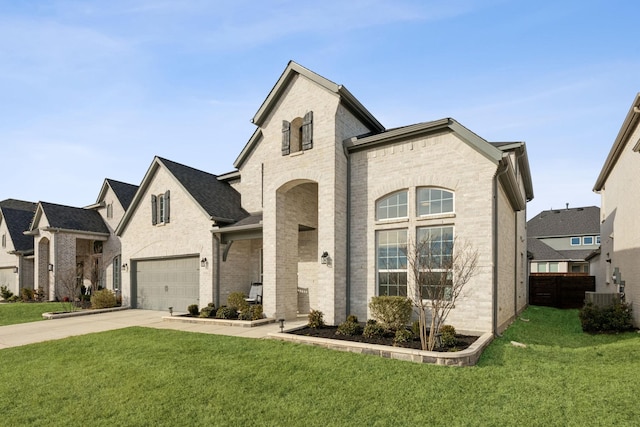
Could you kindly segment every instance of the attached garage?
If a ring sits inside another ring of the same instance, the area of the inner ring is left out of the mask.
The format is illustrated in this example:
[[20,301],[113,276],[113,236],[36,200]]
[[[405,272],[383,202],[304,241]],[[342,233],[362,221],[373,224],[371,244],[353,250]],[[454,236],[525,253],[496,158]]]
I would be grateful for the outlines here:
[[199,275],[200,263],[198,255],[197,256],[181,257],[132,261],[132,280],[132,304],[134,308],[165,311],[172,307],[175,312],[186,312],[189,305],[198,304],[199,292]]
[[16,273],[14,271],[13,266],[9,268],[0,268],[0,286],[6,286],[13,294],[17,293],[17,289],[15,289],[16,277]]

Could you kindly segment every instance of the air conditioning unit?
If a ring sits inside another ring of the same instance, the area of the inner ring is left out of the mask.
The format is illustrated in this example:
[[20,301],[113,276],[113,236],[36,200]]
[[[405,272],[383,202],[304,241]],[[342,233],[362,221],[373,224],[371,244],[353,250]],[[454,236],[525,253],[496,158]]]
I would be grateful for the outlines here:
[[608,307],[616,303],[621,301],[622,293],[602,293],[586,291],[585,294],[585,303],[591,303],[599,307]]

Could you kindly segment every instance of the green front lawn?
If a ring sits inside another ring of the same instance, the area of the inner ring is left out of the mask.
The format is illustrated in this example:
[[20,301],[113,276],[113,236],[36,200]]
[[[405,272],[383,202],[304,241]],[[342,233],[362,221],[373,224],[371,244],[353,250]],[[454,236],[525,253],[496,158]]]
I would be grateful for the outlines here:
[[17,302],[15,303],[4,303],[0,304],[0,326],[43,320],[42,313],[57,311],[63,310],[63,304],[58,302],[34,303],[29,303]]
[[[417,364],[281,342],[141,328],[130,328],[15,348],[0,350],[0,418],[2,425],[60,425],[76,426],[151,425],[267,425],[271,426],[344,425],[548,426],[635,425],[640,417],[640,407],[636,401],[640,391],[640,337],[637,333],[592,336],[581,333],[576,312],[532,307],[521,316],[529,321],[518,320],[504,335],[491,344],[475,368],[456,368]],[[511,340],[527,344],[527,348],[512,347]]]

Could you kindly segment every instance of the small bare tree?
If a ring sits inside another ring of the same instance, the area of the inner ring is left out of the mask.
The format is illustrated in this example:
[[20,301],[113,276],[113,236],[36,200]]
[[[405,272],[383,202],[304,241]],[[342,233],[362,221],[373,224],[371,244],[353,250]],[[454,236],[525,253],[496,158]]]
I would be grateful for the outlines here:
[[407,268],[413,279],[413,289],[409,290],[409,297],[418,313],[421,345],[422,349],[431,351],[435,348],[437,341],[437,333],[446,320],[457,299],[461,294],[464,287],[477,272],[478,264],[478,252],[470,244],[461,242],[441,228],[432,230],[426,229],[421,230],[417,243],[410,242],[403,249],[407,257]]
[[98,291],[101,281],[102,277],[101,261],[101,257],[96,256],[91,259],[91,263],[89,269],[89,277],[91,285],[91,295],[95,294],[96,291]]
[[65,273],[59,275],[60,300],[63,306],[63,311],[73,312],[76,308],[76,302],[79,298],[80,292],[80,281],[78,278],[78,271],[77,270],[70,270]]

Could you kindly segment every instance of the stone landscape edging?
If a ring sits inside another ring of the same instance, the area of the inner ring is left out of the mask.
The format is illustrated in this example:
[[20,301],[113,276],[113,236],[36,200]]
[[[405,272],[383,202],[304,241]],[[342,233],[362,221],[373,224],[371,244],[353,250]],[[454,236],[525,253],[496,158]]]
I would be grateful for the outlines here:
[[208,324],[220,326],[225,326],[249,328],[254,327],[261,326],[266,324],[275,323],[277,319],[271,318],[266,318],[252,321],[238,320],[194,317],[174,316],[164,316],[162,321],[176,322],[191,323]]
[[493,333],[484,333],[471,345],[466,349],[455,352],[442,352],[428,351],[398,347],[393,347],[382,345],[314,337],[291,334],[285,332],[281,333],[268,333],[269,338],[323,347],[334,350],[373,355],[381,357],[420,363],[425,363],[450,366],[475,366],[483,351],[493,341]]
[[81,310],[70,312],[47,312],[42,314],[42,317],[47,320],[80,316],[98,314],[102,313],[119,311],[131,309],[129,306],[122,306],[120,307],[116,307],[101,309],[89,309]]

